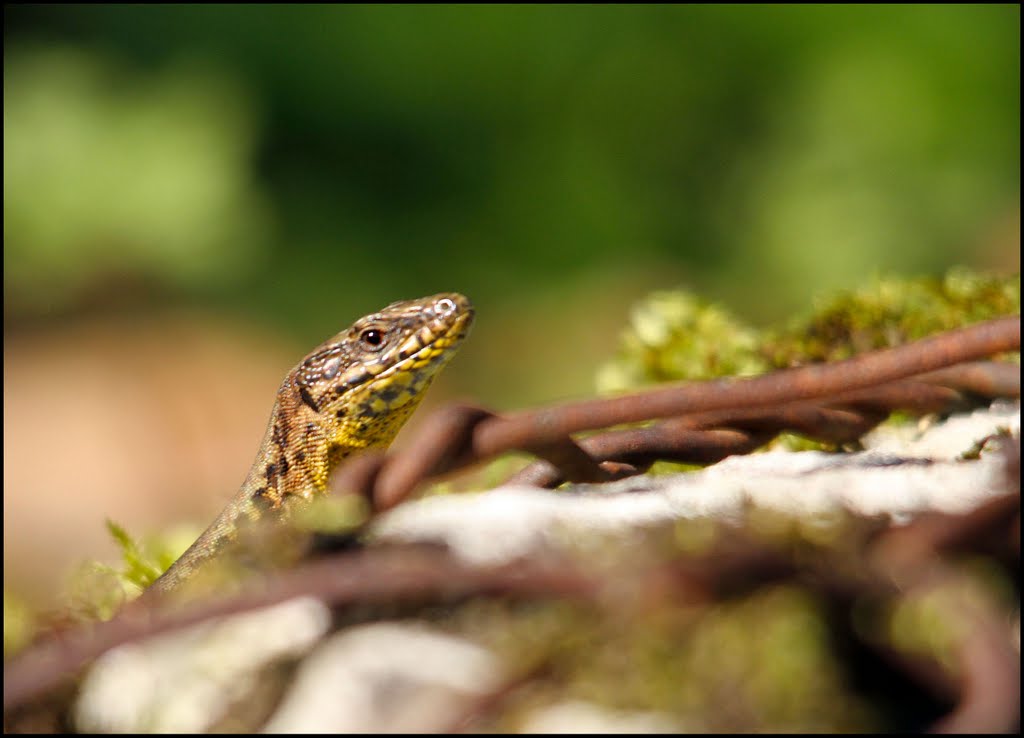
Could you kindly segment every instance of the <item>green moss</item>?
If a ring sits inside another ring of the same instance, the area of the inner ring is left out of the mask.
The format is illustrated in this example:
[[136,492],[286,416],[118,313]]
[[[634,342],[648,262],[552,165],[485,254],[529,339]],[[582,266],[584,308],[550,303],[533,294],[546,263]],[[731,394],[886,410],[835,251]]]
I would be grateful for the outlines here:
[[927,277],[913,279],[877,278],[857,289],[822,298],[811,316],[794,319],[785,329],[775,330],[762,345],[762,352],[774,367],[783,367],[814,362],[841,360],[862,352],[899,345],[938,333],[992,318],[1020,313],[1020,275],[1005,277],[982,274],[957,266],[941,278]]
[[[565,539],[558,549],[608,586],[599,604],[559,602],[514,602],[478,598],[438,619],[437,626],[452,630],[492,650],[501,659],[510,677],[532,675],[530,686],[509,697],[492,724],[473,726],[480,730],[518,731],[535,711],[569,700],[582,700],[610,710],[655,712],[686,731],[839,731],[876,729],[884,718],[869,699],[848,684],[842,653],[835,651],[828,618],[836,616],[811,589],[795,584],[765,584],[712,603],[701,587],[663,585],[638,587],[637,571],[674,570],[670,562],[688,561],[694,564],[734,545],[737,529],[703,517],[645,529],[642,533]],[[874,521],[839,512],[806,519],[755,507],[745,515],[755,521],[740,534],[800,560],[853,561],[851,554],[862,550],[875,527]],[[853,563],[849,575],[856,579],[859,569]]]
[[981,580],[964,578],[947,582],[936,588],[915,592],[891,604],[882,622],[885,629],[884,640],[899,650],[914,655],[935,659],[954,677],[960,672],[960,651],[973,623],[959,614],[990,598]]
[[23,599],[5,589],[4,594],[4,658],[8,658],[19,651],[30,642],[36,631],[37,626],[35,613]]
[[599,370],[597,381],[598,392],[609,393],[634,389],[649,384],[683,379],[700,380],[724,376],[743,376],[761,373],[769,368],[757,349],[760,339],[758,331],[743,323],[723,307],[708,303],[685,291],[655,292],[634,308],[616,357]]
[[488,463],[470,470],[464,470],[453,478],[447,478],[427,484],[416,491],[416,497],[420,498],[477,492],[483,489],[492,489],[499,486],[534,461],[534,457],[524,452],[515,452],[500,456]]
[[635,307],[615,357],[599,369],[597,383],[599,392],[622,392],[661,382],[753,375],[776,368],[843,359],[865,351],[894,346],[987,319],[1020,313],[1020,275],[997,276],[955,267],[942,278],[877,278],[860,288],[820,298],[812,314],[792,319],[784,326],[761,331],[745,323],[721,306],[713,305],[684,290],[653,292]]
[[[833,626],[846,616],[802,581],[815,581],[814,576],[781,584],[768,581],[739,588],[728,597],[716,597],[702,586],[638,578],[638,572],[696,570],[704,556],[713,561],[736,545],[738,535],[810,568],[826,566],[831,575],[852,583],[863,579],[863,553],[885,521],[838,511],[798,517],[767,508],[749,508],[743,530],[707,519],[681,520],[633,534],[567,539],[559,549],[607,586],[598,603],[524,602],[478,598],[440,616],[436,623],[488,648],[500,658],[510,681],[529,675],[529,684],[503,698],[502,707],[473,730],[516,732],[538,711],[566,701],[583,701],[609,710],[658,714],[681,730],[708,732],[818,732],[879,730],[892,718],[889,705],[874,690],[849,681],[847,654],[835,646]],[[871,640],[912,653],[941,657],[955,647],[959,633],[944,599],[907,600],[898,595],[872,603],[868,610],[879,613],[870,635]],[[1012,582],[1003,585],[1005,606],[1012,607]]]
[[659,713],[686,730],[717,731],[811,731],[868,730],[877,726],[871,707],[847,687],[842,667],[833,652],[823,607],[814,596],[797,587],[765,587],[740,600],[723,602],[707,608],[665,601],[652,607],[615,606],[600,610],[561,602],[511,606],[493,602],[473,602],[455,617],[461,632],[499,654],[511,674],[544,674],[506,703],[498,723],[486,728],[514,731],[536,710],[567,700],[583,700],[608,709]]
[[327,495],[318,497],[304,504],[293,507],[291,523],[299,530],[322,533],[341,534],[353,531],[365,523],[369,516],[369,508],[365,499],[358,495]]
[[[683,290],[655,292],[635,306],[614,358],[598,369],[596,382],[599,393],[628,392],[658,383],[760,374],[774,369],[844,359],[865,351],[890,347],[987,319],[1020,313],[1020,275],[997,276],[955,267],[942,278],[877,278],[857,289],[821,298],[811,315],[795,318],[784,325],[758,330],[725,310]],[[768,447],[796,451],[812,450],[835,451],[837,446],[786,433],[773,440]],[[1019,363],[1019,352],[1001,357]]]
[[961,452],[958,458],[965,461],[980,459],[983,452],[990,451],[994,441],[1001,439],[1009,439],[1013,436],[1011,429],[1007,426],[998,426],[993,434],[989,435],[977,440],[968,448]]
[[106,620],[113,616],[124,603],[136,597],[168,568],[195,539],[194,531],[177,531],[139,541],[130,535],[124,527],[109,519],[105,521],[108,531],[120,550],[121,560],[116,566],[94,561],[84,562],[73,575],[70,587],[71,613],[76,617],[89,620]]
[[779,434],[767,444],[767,448],[774,450],[784,450],[793,452],[808,451],[835,451],[838,447],[834,444],[814,440],[798,434],[789,432],[784,432]]

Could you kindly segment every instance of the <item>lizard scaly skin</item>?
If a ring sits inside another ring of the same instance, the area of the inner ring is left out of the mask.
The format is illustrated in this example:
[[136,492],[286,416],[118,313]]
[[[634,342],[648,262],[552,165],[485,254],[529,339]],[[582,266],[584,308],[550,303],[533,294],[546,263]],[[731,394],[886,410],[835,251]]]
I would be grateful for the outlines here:
[[312,351],[286,377],[278,391],[268,427],[252,467],[237,494],[205,532],[147,589],[146,596],[175,589],[238,537],[239,526],[275,514],[282,515],[293,499],[309,499],[325,490],[329,473],[342,459],[362,449],[385,449],[417,406],[435,376],[451,358],[470,329],[474,312],[469,299],[457,293],[447,293],[410,301],[397,302],[359,320]]

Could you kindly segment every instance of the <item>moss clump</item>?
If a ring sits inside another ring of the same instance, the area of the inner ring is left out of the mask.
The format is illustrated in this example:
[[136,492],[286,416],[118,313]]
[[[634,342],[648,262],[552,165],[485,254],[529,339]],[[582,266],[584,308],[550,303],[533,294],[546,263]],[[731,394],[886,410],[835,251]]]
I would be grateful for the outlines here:
[[758,350],[760,336],[757,330],[743,323],[724,308],[706,302],[684,291],[654,292],[633,309],[629,327],[624,334],[617,357],[599,370],[597,382],[599,392],[606,393],[630,390],[649,384],[685,379],[701,380],[724,376],[760,374],[770,368]]
[[[682,290],[652,293],[635,307],[615,357],[599,369],[596,382],[599,393],[632,391],[657,383],[760,374],[771,370],[848,358],[861,352],[890,347],[988,319],[1020,312],[1020,275],[996,276],[956,267],[940,278],[926,277],[912,279],[878,278],[855,290],[824,297],[812,314],[789,321],[785,326],[756,329],[725,310]],[[835,446],[785,433],[771,444],[793,450],[834,450]],[[1002,357],[1020,363],[1018,353]]]
[[926,277],[911,279],[877,278],[857,289],[824,297],[811,315],[792,320],[785,326],[757,330],[724,309],[682,290],[653,293],[635,307],[615,357],[599,369],[597,383],[599,392],[622,392],[661,382],[753,375],[779,368],[844,359],[861,352],[895,346],[940,332],[1020,311],[1020,275],[996,276],[956,267],[940,278]]
[[31,641],[37,626],[36,617],[29,605],[22,598],[4,589],[4,658],[8,658],[19,651]]
[[87,561],[80,566],[71,583],[71,612],[76,617],[89,620],[106,620],[113,616],[124,603],[136,597],[168,568],[195,539],[193,531],[183,531],[139,541],[132,537],[124,527],[109,519],[106,523],[108,531],[120,550],[121,560],[118,565],[110,565],[95,561]]
[[559,602],[522,604],[475,601],[445,624],[498,654],[511,674],[534,674],[528,689],[518,690],[488,724],[473,728],[514,733],[539,710],[564,701],[581,701],[615,711],[653,713],[686,731],[863,731],[877,728],[879,717],[868,702],[849,688],[843,666],[834,651],[824,605],[812,594],[795,586],[768,586],[744,597],[704,607],[666,602],[660,607],[614,607],[604,610]]
[[817,362],[841,360],[865,351],[896,346],[938,333],[992,318],[1020,313],[1020,276],[1003,277],[983,274],[958,267],[950,270],[943,278],[926,277],[913,279],[878,278],[858,289],[823,298],[811,316],[793,320],[787,328],[774,331],[762,345],[763,355],[775,368]]
[[308,532],[341,535],[353,532],[366,522],[369,516],[369,508],[364,498],[357,495],[332,495],[318,497],[301,505],[292,506],[291,524],[297,529]]
[[580,701],[616,712],[658,715],[679,730],[708,732],[813,731],[860,731],[877,729],[886,717],[850,679],[842,649],[836,649],[836,626],[844,624],[842,612],[798,578],[785,583],[769,581],[736,587],[729,595],[714,595],[692,581],[650,578],[653,572],[699,572],[702,564],[746,549],[738,537],[794,562],[807,561],[810,571],[828,561],[827,571],[852,582],[862,578],[861,552],[885,522],[838,511],[809,518],[753,507],[743,516],[752,522],[741,529],[706,518],[685,519],[628,533],[558,539],[558,552],[608,587],[597,602],[536,601],[526,602],[477,598],[438,618],[438,625],[484,646],[500,657],[511,682],[530,675],[528,686],[509,695],[502,708],[473,730],[517,732],[539,711],[559,703]]

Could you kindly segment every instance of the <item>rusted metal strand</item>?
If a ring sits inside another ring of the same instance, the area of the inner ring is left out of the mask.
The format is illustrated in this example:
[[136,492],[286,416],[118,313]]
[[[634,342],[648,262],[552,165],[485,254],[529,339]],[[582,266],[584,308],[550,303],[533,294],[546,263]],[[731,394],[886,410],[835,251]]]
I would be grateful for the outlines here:
[[[605,474],[610,477],[621,478],[645,472],[654,461],[667,460],[681,463],[710,464],[730,456],[748,453],[765,444],[776,434],[731,429],[701,430],[674,427],[673,421],[665,421],[649,427],[603,433],[580,441],[580,447],[604,468]],[[506,480],[505,484],[553,488],[566,481],[593,481],[566,472],[564,468],[545,460],[534,462]],[[605,466],[612,463],[618,464],[614,471]]]
[[[961,638],[954,648],[959,668],[959,693],[954,709],[931,726],[931,732],[947,734],[974,733],[1019,733],[1020,721],[1020,656],[1012,644],[1012,638],[1006,616],[988,602],[975,600],[971,602],[957,602],[954,613],[945,613],[955,623],[954,628],[960,632]],[[957,585],[966,589],[969,585],[954,573],[948,572],[943,583],[947,589]]]
[[1006,361],[977,361],[963,363],[915,376],[915,380],[954,388],[986,397],[1020,397],[1021,370],[1019,365]]
[[237,595],[213,599],[179,609],[132,602],[110,621],[86,625],[29,648],[4,665],[4,711],[8,710],[57,686],[65,678],[69,678],[101,654],[116,646],[210,620],[268,606],[303,595],[313,595],[331,605],[390,603],[446,600],[472,594],[498,594],[523,597],[593,598],[600,583],[566,563],[518,562],[514,565],[476,568],[466,565],[444,552],[415,545],[401,548],[360,551],[311,562],[290,571],[269,576]]
[[[805,402],[762,408],[717,411],[683,416],[642,428],[606,432],[580,440],[579,446],[596,461],[626,463],[639,473],[656,460],[709,465],[732,455],[748,453],[763,445],[783,431],[795,432],[813,440],[839,444],[854,442],[898,409],[921,413],[938,412],[964,400],[955,389],[920,382],[914,379],[837,395],[821,404]],[[543,461],[528,465],[507,482],[551,488],[565,481],[582,481],[570,476],[558,465]],[[950,373],[930,380],[956,381],[957,375]]]
[[622,424],[736,407],[750,408],[818,398],[906,378],[1020,347],[1020,317],[1016,316],[988,321],[894,348],[866,353],[841,362],[794,368],[746,379],[727,379],[658,388],[647,392],[581,402],[490,418],[480,423],[473,433],[473,449],[477,457],[488,457],[511,449],[556,442],[572,433]]
[[[828,404],[865,413],[884,398],[857,394],[875,386],[875,392],[911,393],[910,388],[898,389],[898,381],[923,375],[914,390],[921,407],[941,407],[942,389],[928,389],[927,384],[944,382],[963,383],[972,391],[997,390],[997,394],[1019,395],[1019,369],[979,363],[956,365],[1020,347],[1020,316],[985,322],[899,347],[867,353],[842,362],[789,369],[758,377],[674,385],[630,395],[572,403],[502,416],[475,407],[449,406],[427,418],[408,444],[408,451],[353,462],[352,468],[343,466],[334,474],[329,487],[335,493],[362,493],[378,511],[400,504],[425,479],[461,468],[510,450],[524,450],[542,458],[565,479],[596,482],[616,478],[641,469],[646,461],[631,469],[616,462],[594,460],[570,433],[685,414],[706,416],[705,424],[717,413],[754,410],[833,397]],[[731,438],[736,454],[751,445]],[[946,401],[954,401],[958,395],[947,392]],[[686,460],[686,449],[677,443],[680,454]],[[694,461],[704,460],[697,448]],[[698,447],[707,443],[692,437]],[[876,386],[894,385],[883,391]],[[542,477],[553,478],[549,471]]]
[[998,452],[1002,457],[1004,473],[995,483],[1003,487],[1004,495],[988,501],[968,513],[955,516],[939,513],[925,513],[916,518],[912,523],[887,530],[873,546],[874,555],[884,557],[886,568],[891,572],[899,571],[916,572],[935,554],[972,550],[984,552],[1009,564],[1019,562],[1020,546],[1019,536],[1021,509],[1019,463],[1021,442],[1019,438],[1003,438],[998,441]]
[[[1021,506],[1019,470],[1020,438],[998,440],[1004,471],[1002,483],[1007,492],[962,515],[927,513],[908,524],[883,531],[868,548],[866,556],[878,578],[887,581],[909,596],[941,588],[948,593],[961,592],[957,599],[944,598],[952,611],[945,614],[956,622],[948,628],[962,636],[953,648],[958,664],[953,709],[931,727],[931,732],[948,733],[975,732],[1014,732],[1020,728],[1020,665],[1018,649],[1013,648],[1009,619],[965,581],[962,573],[946,565],[943,555],[960,552],[993,553],[1009,567],[1019,562],[1019,537]],[[962,593],[975,592],[969,597]]]

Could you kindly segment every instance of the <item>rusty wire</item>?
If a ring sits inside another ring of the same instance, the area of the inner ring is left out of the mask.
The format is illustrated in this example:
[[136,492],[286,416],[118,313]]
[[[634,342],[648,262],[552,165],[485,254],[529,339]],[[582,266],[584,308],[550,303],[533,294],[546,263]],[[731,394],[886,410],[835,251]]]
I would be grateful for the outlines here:
[[27,649],[4,666],[4,710],[10,709],[58,685],[62,679],[71,677],[102,653],[117,646],[206,621],[276,604],[299,596],[312,594],[332,605],[446,600],[469,594],[491,593],[525,596],[556,595],[560,597],[591,596],[598,582],[562,563],[539,562],[479,569],[462,564],[445,552],[435,548],[414,545],[402,547],[371,549],[313,561],[281,574],[272,574],[239,594],[185,605],[178,610],[158,601],[131,603],[110,621],[86,625]]
[[[333,606],[402,603],[414,608],[479,596],[501,596],[521,600],[552,599],[577,601],[601,609],[674,606],[705,607],[773,583],[795,581],[835,604],[831,611],[844,614],[837,625],[862,648],[879,653],[888,666],[950,709],[932,728],[944,732],[971,730],[1012,731],[1019,722],[1019,663],[1006,617],[985,600],[959,606],[947,615],[959,623],[962,636],[956,648],[960,676],[950,675],[937,661],[894,651],[891,644],[865,641],[847,620],[852,601],[900,598],[939,587],[956,585],[960,577],[944,560],[956,552],[988,550],[997,538],[1008,560],[1019,558],[1019,440],[1003,440],[1004,486],[1011,491],[963,515],[930,513],[904,526],[889,529],[881,523],[853,559],[823,552],[813,559],[735,531],[710,552],[657,563],[636,563],[628,574],[630,597],[623,600],[618,582],[607,580],[569,560],[542,555],[495,567],[473,567],[460,562],[443,549],[413,544],[351,552],[311,562],[289,571],[273,574],[236,595],[187,604],[178,610],[134,603],[109,622],[86,626],[36,645],[4,665],[4,720],[16,709],[62,685],[109,648],[201,622],[274,604],[302,595],[314,596]],[[542,663],[529,674],[516,676],[473,708],[473,718],[499,707],[504,694],[544,672]]]
[[[854,443],[894,411],[901,410],[920,414],[945,412],[968,403],[968,394],[985,398],[1019,396],[1019,367],[999,362],[974,362],[906,380],[839,394],[823,402],[799,402],[746,409],[722,410],[686,415],[644,427],[606,432],[582,439],[577,444],[615,478],[644,471],[655,461],[663,460],[694,464],[710,464],[732,455],[752,452],[785,430],[813,440],[840,445]],[[508,482],[553,488],[569,478],[549,461],[538,461],[513,476]]]
[[[705,464],[756,448],[783,430],[793,430],[823,440],[841,443],[853,441],[898,408],[930,413],[947,407],[963,398],[963,392],[988,396],[1019,396],[1019,366],[976,361],[1005,351],[1020,350],[1020,320],[1018,316],[987,321],[894,348],[865,353],[845,361],[794,368],[755,377],[671,385],[628,395],[552,406],[500,416],[478,407],[455,405],[440,409],[424,421],[403,452],[363,454],[337,469],[328,485],[333,493],[364,495],[378,511],[400,504],[425,480],[516,450],[529,452],[546,462],[523,473],[516,481],[549,486],[561,481],[598,482],[638,473],[657,458]],[[664,422],[646,428],[615,431],[577,442],[570,434],[659,419]]]

